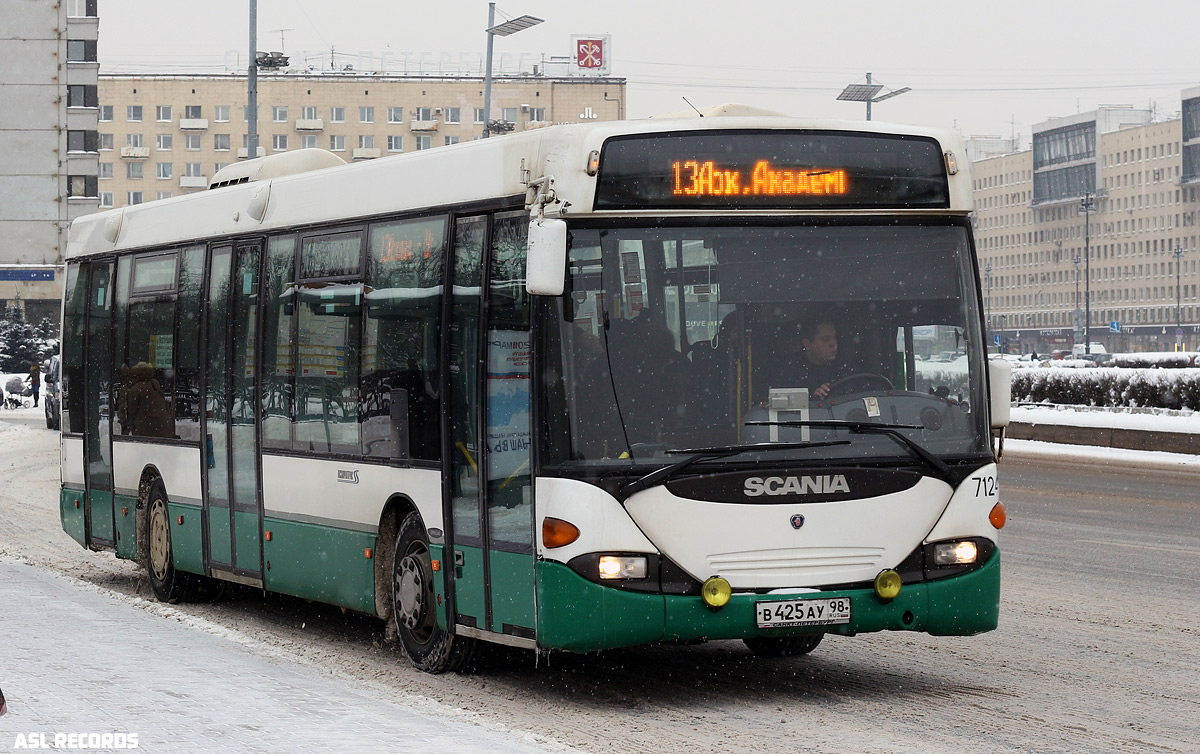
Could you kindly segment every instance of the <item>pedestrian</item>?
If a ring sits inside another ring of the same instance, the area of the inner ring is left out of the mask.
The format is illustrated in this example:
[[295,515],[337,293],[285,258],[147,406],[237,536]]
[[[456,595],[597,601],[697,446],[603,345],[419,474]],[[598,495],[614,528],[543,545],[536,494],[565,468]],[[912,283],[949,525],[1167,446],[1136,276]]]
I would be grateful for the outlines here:
[[40,386],[41,386],[41,376],[39,362],[33,361],[30,366],[30,373],[26,380],[32,388],[33,402],[34,407],[38,406]]
[[0,716],[3,716],[7,711],[5,699],[2,690],[0,690]]

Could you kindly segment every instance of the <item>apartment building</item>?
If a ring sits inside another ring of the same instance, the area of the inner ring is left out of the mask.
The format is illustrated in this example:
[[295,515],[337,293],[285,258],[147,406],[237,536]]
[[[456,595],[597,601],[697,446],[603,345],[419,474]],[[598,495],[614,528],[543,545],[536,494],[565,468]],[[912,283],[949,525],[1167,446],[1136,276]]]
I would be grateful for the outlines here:
[[[206,189],[214,172],[248,155],[247,83],[244,75],[102,75],[99,80],[98,195],[101,208],[121,207]],[[324,148],[348,161],[378,158],[481,138],[484,131],[483,78],[305,73],[258,74],[258,156],[305,148]],[[492,121],[501,121],[503,128],[517,131],[556,123],[619,119],[625,108],[625,79],[525,75],[496,78],[492,85]]]
[[63,257],[70,220],[95,210],[98,204],[98,176],[97,0],[68,0],[58,3],[0,0],[0,58],[5,61],[0,73],[0,138],[4,146],[0,167],[0,316],[11,307],[21,311],[27,320],[36,323],[46,316],[57,322],[62,289]]
[[[1150,111],[1127,108],[1108,108],[1043,123],[1034,128],[1033,149],[985,159],[971,164],[975,190],[975,226],[989,335],[1008,351],[1042,353],[1084,342],[1085,330],[1092,342],[1104,343],[1110,351],[1172,350],[1177,347],[1200,348],[1200,226],[1200,175],[1186,173],[1184,145],[1200,146],[1200,88],[1184,92],[1185,118],[1152,123]],[[1184,135],[1188,112],[1193,113],[1191,131]]]

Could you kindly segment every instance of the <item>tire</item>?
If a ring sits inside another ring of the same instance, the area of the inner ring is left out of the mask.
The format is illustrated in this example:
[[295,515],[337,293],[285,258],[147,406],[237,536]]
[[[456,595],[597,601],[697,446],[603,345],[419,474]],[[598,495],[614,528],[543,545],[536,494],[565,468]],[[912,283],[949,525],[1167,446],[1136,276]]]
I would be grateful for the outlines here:
[[187,602],[196,599],[200,577],[176,570],[173,565],[170,532],[170,521],[167,506],[167,495],[161,481],[154,481],[150,487],[146,528],[147,544],[146,566],[151,587],[158,601],[170,603]]
[[758,657],[775,658],[804,655],[813,651],[822,641],[824,634],[812,634],[808,635],[785,637],[761,637],[749,638],[742,640],[753,654]]
[[433,571],[428,539],[420,515],[414,512],[409,514],[402,522],[397,535],[392,568],[391,589],[392,609],[390,617],[405,655],[415,668],[431,673],[462,670],[468,663],[475,651],[475,640],[462,636],[453,635],[438,626],[433,584]]
[[60,427],[60,416],[57,407],[57,400],[51,400],[47,395],[47,399],[44,403],[45,409],[46,425],[49,430],[58,430]]

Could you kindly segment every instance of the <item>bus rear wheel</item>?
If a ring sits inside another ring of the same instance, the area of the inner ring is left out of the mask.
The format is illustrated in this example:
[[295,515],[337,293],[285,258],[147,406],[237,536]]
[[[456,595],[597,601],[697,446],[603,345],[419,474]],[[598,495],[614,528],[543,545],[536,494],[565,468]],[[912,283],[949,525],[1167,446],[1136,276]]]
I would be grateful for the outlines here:
[[146,530],[147,540],[146,563],[151,588],[159,601],[171,603],[185,602],[195,599],[198,585],[198,577],[175,569],[173,564],[169,516],[167,506],[167,495],[161,481],[156,481],[150,486]]
[[783,657],[803,655],[811,652],[821,643],[824,634],[813,634],[800,636],[784,637],[755,637],[742,640],[754,655],[760,657]]
[[405,655],[415,667],[430,673],[461,670],[466,666],[474,652],[474,640],[463,636],[452,635],[437,625],[431,553],[424,525],[418,513],[410,513],[401,524],[397,536],[392,573],[392,619]]

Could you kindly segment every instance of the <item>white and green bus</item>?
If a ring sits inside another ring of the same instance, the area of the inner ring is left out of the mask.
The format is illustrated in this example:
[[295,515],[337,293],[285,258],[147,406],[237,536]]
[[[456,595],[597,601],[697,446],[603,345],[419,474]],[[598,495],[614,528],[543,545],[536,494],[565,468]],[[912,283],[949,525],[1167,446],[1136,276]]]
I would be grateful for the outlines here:
[[[997,626],[1000,577],[995,443],[1007,422],[1008,380],[1003,364],[987,361],[971,221],[971,188],[958,138],[930,129],[746,115],[559,126],[350,165],[310,149],[238,164],[215,174],[210,191],[85,216],[71,225],[63,319],[61,524],[79,544],[143,562],[159,600],[191,601],[228,581],[377,615],[414,665],[432,672],[461,667],[480,641],[575,653],[656,642],[740,639],[755,653],[775,656],[811,652],[823,635],[895,630],[968,636]],[[799,328],[818,321],[835,325],[845,372],[826,396],[800,378]]]

